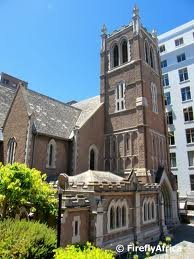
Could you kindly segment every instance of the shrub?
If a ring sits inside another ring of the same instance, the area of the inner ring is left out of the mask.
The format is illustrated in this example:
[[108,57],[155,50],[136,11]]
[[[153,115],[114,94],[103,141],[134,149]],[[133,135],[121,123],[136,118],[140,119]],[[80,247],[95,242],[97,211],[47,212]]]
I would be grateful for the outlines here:
[[37,222],[21,220],[21,221],[11,219],[7,219],[0,222],[0,258],[9,259],[21,258],[24,259],[46,259],[53,258],[54,254],[53,250],[56,248],[56,235],[55,231],[51,228],[47,227],[47,225]]
[[46,181],[46,175],[35,169],[30,169],[24,164],[15,163],[11,165],[9,164],[3,166],[0,162],[0,213],[2,218],[11,217],[15,218],[18,213],[22,207],[28,207],[30,212],[35,212],[35,214],[42,214],[37,218],[46,218],[46,215],[50,214],[55,215],[57,206],[56,207],[57,201],[55,197],[56,190],[53,189]]
[[99,248],[95,247],[88,242],[84,246],[74,245],[68,245],[65,249],[63,248],[59,248],[55,250],[56,253],[54,257],[56,259],[98,259],[102,258],[103,259],[113,259],[115,258],[114,254],[116,254],[112,251],[108,250],[103,250]]

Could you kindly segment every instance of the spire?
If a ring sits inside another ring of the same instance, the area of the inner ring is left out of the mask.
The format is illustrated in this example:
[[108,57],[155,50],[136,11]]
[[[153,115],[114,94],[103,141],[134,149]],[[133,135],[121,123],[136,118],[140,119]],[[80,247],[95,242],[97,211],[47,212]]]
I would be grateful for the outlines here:
[[154,29],[152,31],[152,36],[153,38],[157,38],[157,31],[158,30]]
[[104,52],[105,50],[106,43],[107,33],[107,29],[105,24],[103,24],[101,31],[101,36],[102,40],[101,47],[101,51]]
[[139,16],[139,9],[137,5],[135,4],[134,8],[133,9],[133,17],[138,16]]
[[107,34],[107,29],[105,24],[103,24],[101,31],[102,35]]
[[138,35],[140,31],[140,26],[141,26],[139,13],[139,9],[137,5],[135,4],[134,8],[133,9],[132,15],[133,29],[133,33],[136,35]]

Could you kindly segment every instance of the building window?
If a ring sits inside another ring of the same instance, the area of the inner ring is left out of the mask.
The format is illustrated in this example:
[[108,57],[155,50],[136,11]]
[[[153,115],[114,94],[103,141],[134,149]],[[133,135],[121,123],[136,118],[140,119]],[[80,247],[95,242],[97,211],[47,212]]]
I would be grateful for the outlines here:
[[92,170],[97,170],[98,160],[98,150],[96,146],[95,145],[91,145],[93,146],[90,146],[89,151],[89,160],[88,158],[89,162],[89,169]]
[[176,153],[170,153],[170,160],[171,168],[175,168],[177,166],[176,161]]
[[75,230],[74,235],[77,236],[78,234],[78,221],[75,221]]
[[120,206],[117,206],[116,211],[116,227],[119,228],[121,223],[121,210]]
[[120,111],[125,110],[125,84],[124,82],[120,82],[116,87],[115,98],[116,96],[116,112]]
[[110,212],[110,229],[114,229],[115,227],[115,214],[114,207],[111,207]]
[[53,145],[51,144],[49,148],[49,165],[51,168],[53,161]]
[[108,208],[107,218],[108,224],[108,232],[117,231],[121,230],[122,229],[126,229],[128,224],[128,209],[127,202],[124,198],[124,200],[120,200],[120,199],[116,201],[114,200],[112,200]]
[[155,221],[156,217],[156,213],[155,212],[156,208],[156,204],[154,199],[152,198],[145,198],[143,202],[143,223],[149,223]]
[[113,67],[117,67],[119,64],[119,50],[118,45],[115,45],[113,49]]
[[161,60],[161,68],[163,68],[167,67],[167,60],[163,60],[162,62]]
[[126,212],[126,208],[123,204],[122,209],[122,214],[121,212],[122,216],[122,226],[126,226],[126,215],[127,217]]
[[189,166],[192,167],[194,166],[194,151],[188,151],[188,158]]
[[130,139],[129,135],[127,135],[126,142],[126,150],[129,151],[130,145]]
[[48,144],[47,151],[47,168],[55,168],[56,166],[56,143],[54,139],[51,139]]
[[15,159],[16,145],[17,145],[16,140],[14,137],[12,138],[10,138],[8,144],[7,159],[7,163],[12,164],[14,163]]
[[154,219],[155,217],[155,206],[154,201],[152,201],[151,206],[151,218]]
[[164,87],[167,86],[169,86],[169,79],[168,74],[163,74],[162,77],[162,83]]
[[175,141],[174,132],[168,132],[168,134],[169,146],[175,145]]
[[90,170],[94,170],[95,164],[95,153],[93,149],[90,151]]
[[160,46],[159,49],[160,53],[164,52],[166,49],[165,50],[165,45],[164,44]]
[[154,54],[153,49],[154,48],[150,47],[150,65],[153,69],[155,67],[154,60]]
[[194,175],[190,175],[190,181],[191,187],[191,191],[194,191]]
[[148,211],[147,213],[148,208],[147,205],[148,207],[147,202],[145,202],[143,207],[144,209],[144,214],[143,212],[144,216],[144,221],[147,221],[148,217],[147,219],[148,215]]
[[146,40],[144,44],[145,60],[147,64],[148,62],[149,64],[149,53],[148,55],[149,51],[148,44]]
[[189,128],[191,129],[186,129],[186,135],[187,143],[194,143],[194,128]]
[[125,39],[122,43],[122,63],[124,63],[128,62],[128,45],[126,40]]
[[170,92],[167,92],[164,94],[165,98],[165,105],[170,105],[171,103],[171,97]]
[[166,113],[167,117],[167,123],[168,125],[172,125],[173,123],[173,116],[172,111],[170,111]]
[[184,44],[183,38],[179,38],[175,40],[175,45],[176,47],[181,45]]
[[186,101],[191,99],[191,95],[190,88],[188,85],[188,87],[182,88],[181,91],[182,101]]
[[193,121],[193,108],[191,107],[187,107],[189,108],[185,108],[183,109],[184,117],[185,122],[189,121]]
[[185,60],[186,60],[186,57],[185,53],[183,53],[177,56],[177,62],[181,62]]
[[81,221],[80,216],[74,216],[72,223],[73,232],[72,239],[72,243],[76,243],[80,242],[80,229]]
[[187,68],[183,68],[185,69],[181,69],[177,72],[179,72],[179,78],[180,82],[182,82],[188,80],[189,76],[188,78],[188,72]]
[[158,108],[157,93],[157,88],[155,84],[153,83],[151,83],[151,90],[152,104],[152,111],[156,113],[158,113]]

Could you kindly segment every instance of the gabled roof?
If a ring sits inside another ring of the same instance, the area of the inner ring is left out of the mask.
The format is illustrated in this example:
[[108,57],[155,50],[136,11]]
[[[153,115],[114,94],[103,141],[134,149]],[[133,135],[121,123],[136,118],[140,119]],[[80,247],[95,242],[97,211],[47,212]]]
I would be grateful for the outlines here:
[[64,139],[68,139],[78,119],[81,112],[78,108],[71,106],[49,97],[25,88],[24,94],[24,98],[26,102],[27,106],[28,114],[34,116],[34,124],[36,132],[40,134],[58,137]]
[[15,91],[16,92],[14,89],[9,88],[5,86],[0,85],[0,128],[2,128],[8,112],[15,95]]
[[96,96],[79,102],[72,105],[74,107],[78,108],[82,111],[79,117],[79,118],[76,123],[76,126],[80,126],[79,127],[83,126],[86,121],[104,104],[100,102],[100,96]]

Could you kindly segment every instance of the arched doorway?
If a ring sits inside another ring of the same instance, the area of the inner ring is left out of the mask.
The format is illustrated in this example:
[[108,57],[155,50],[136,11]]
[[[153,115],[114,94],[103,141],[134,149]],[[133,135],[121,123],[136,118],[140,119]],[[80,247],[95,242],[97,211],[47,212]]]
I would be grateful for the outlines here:
[[161,191],[163,203],[164,215],[165,219],[165,223],[166,225],[170,225],[172,222],[172,199],[170,191],[168,186],[166,182],[163,182],[161,186]]

